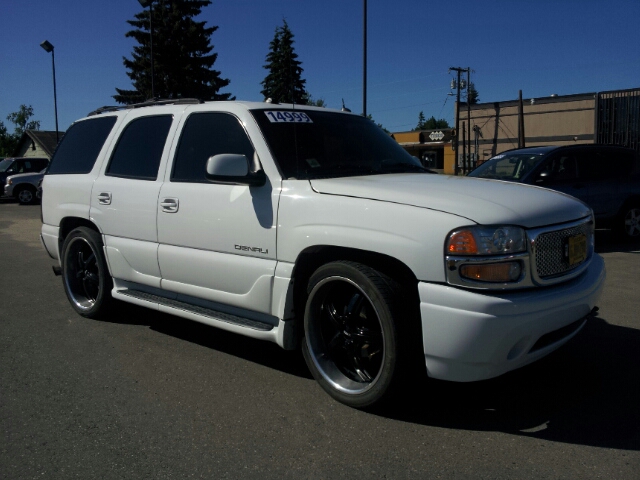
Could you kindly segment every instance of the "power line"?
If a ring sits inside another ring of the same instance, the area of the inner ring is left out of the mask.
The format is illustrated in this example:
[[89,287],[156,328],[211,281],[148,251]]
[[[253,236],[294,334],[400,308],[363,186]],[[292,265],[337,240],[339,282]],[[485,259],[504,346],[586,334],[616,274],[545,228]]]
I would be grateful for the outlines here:
[[391,111],[405,109],[422,106],[438,103],[437,101],[433,101],[435,102],[430,102],[418,104],[404,106],[381,110],[376,110],[375,113]]

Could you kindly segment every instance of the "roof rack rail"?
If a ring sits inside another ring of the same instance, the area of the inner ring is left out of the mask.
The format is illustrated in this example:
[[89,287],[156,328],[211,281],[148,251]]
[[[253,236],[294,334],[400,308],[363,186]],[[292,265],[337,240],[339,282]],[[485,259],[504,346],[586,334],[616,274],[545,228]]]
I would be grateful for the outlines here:
[[177,105],[184,104],[200,104],[205,102],[203,100],[195,98],[179,98],[175,99],[162,99],[148,100],[144,102],[133,104],[117,106],[103,106],[89,113],[87,116],[92,116],[104,113],[127,109],[139,108],[149,106],[168,105],[173,104]]

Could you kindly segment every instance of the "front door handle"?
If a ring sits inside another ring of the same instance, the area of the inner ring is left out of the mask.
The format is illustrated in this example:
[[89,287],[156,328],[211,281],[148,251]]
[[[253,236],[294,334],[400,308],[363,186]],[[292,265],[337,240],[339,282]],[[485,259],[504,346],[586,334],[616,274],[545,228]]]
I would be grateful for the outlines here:
[[98,194],[98,203],[101,205],[110,205],[112,201],[112,196],[111,192],[102,192]]
[[179,200],[176,198],[165,198],[163,199],[162,199],[160,204],[162,208],[162,211],[168,213],[175,213],[178,211],[179,207]]

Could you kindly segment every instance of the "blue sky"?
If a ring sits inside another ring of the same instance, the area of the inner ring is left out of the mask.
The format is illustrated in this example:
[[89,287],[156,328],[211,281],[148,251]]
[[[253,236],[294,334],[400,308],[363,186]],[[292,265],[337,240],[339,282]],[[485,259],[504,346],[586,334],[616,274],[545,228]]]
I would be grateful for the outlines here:
[[[419,111],[453,122],[453,97],[448,97],[450,81],[449,67],[470,67],[481,102],[515,100],[521,88],[524,98],[530,98],[640,87],[640,0],[611,1],[574,0],[487,0],[440,2],[413,0],[368,0],[368,91],[367,112],[391,131],[411,130],[417,123]],[[124,36],[131,27],[125,22],[142,9],[137,0],[3,0],[0,10],[0,119],[9,127],[6,117],[22,104],[32,105],[43,130],[55,129],[51,57],[39,45],[45,38],[55,46],[59,129],[63,129],[99,106],[114,104],[115,88],[131,88],[121,57],[130,57],[134,42]],[[308,89],[314,98],[323,98],[329,107],[340,108],[342,100],[355,112],[362,112],[362,0],[215,0],[198,18],[219,27],[210,40],[219,56],[214,68],[232,83],[224,90],[243,100],[263,101],[260,84],[267,72],[263,67],[273,33],[285,17],[295,37],[294,47],[301,61]]]

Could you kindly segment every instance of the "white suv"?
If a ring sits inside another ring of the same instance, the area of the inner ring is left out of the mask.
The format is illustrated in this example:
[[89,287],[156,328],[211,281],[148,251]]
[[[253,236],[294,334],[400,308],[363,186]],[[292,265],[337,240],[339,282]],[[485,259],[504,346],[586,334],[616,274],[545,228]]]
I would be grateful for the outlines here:
[[593,215],[585,204],[569,196],[536,187],[503,182],[431,174],[369,120],[353,114],[319,108],[261,103],[180,101],[101,109],[72,125],[59,146],[43,182],[43,243],[50,256],[59,261],[66,293],[76,311],[87,318],[103,315],[114,298],[274,343],[288,350],[301,344],[308,367],[323,388],[337,400],[355,407],[369,406],[398,391],[396,383],[416,383],[414,371],[426,368],[429,377],[458,381],[471,381],[494,377],[543,357],[573,337],[593,312],[605,279],[604,262],[593,249]]

